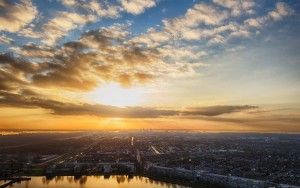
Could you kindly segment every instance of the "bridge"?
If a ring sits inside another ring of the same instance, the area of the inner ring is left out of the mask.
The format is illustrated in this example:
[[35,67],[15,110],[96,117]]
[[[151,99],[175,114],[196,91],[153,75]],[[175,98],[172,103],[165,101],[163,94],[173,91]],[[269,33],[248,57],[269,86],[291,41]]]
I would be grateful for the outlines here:
[[1,185],[0,184],[0,188],[4,188],[10,186],[15,183],[18,182],[24,181],[28,181],[32,179],[28,177],[14,177],[12,178],[0,178],[0,180],[7,180],[9,181],[5,183]]

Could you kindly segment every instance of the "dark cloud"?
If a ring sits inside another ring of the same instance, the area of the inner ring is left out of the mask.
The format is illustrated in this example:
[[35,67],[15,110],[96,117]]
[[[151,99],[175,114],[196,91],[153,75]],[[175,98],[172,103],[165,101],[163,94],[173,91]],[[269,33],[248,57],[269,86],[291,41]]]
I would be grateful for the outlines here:
[[[110,118],[114,117],[127,118],[167,118],[188,119],[192,119],[226,123],[231,124],[239,124],[243,129],[250,130],[255,130],[268,131],[272,130],[281,131],[285,131],[287,128],[292,131],[299,131],[298,124],[300,120],[299,116],[288,114],[284,115],[265,114],[265,113],[245,118],[240,116],[236,117],[228,116],[220,116],[223,114],[245,111],[254,110],[258,109],[258,107],[243,105],[245,106],[221,106],[214,106],[197,108],[186,110],[169,110],[145,107],[127,107],[123,108],[105,105],[81,103],[74,103],[64,102],[48,99],[29,89],[25,90],[20,90],[19,93],[6,92],[0,90],[0,107],[34,108],[40,108],[48,110],[54,115],[86,115]],[[219,109],[219,113],[211,113],[211,109]]]
[[212,116],[216,116],[224,114],[238,112],[243,111],[256,109],[258,108],[257,106],[243,105],[239,105],[235,106],[213,106],[207,107],[195,108],[191,108],[191,112],[188,113],[191,115],[195,115]]
[[25,72],[31,72],[35,70],[34,66],[30,64],[27,64],[25,61],[14,58],[13,54],[9,54],[8,53],[4,54],[0,54],[0,90],[9,91],[17,89],[21,86],[23,86],[27,85],[27,82],[23,79]]
[[[200,108],[193,108],[185,110],[168,110],[152,108],[132,107],[122,108],[97,104],[67,103],[49,99],[45,96],[39,95],[29,87],[37,87],[41,88],[48,87],[59,87],[72,89],[89,90],[96,87],[102,81],[115,81],[126,87],[130,86],[135,82],[144,83],[154,79],[154,74],[131,68],[136,64],[150,63],[151,55],[147,56],[143,49],[134,48],[116,49],[112,48],[111,50],[119,50],[119,59],[111,62],[107,62],[107,57],[92,51],[85,52],[87,45],[80,42],[71,42],[66,44],[49,60],[44,62],[32,63],[26,58],[17,58],[12,54],[0,54],[0,66],[2,67],[0,77],[0,102],[2,106],[7,106],[33,108],[41,108],[51,110],[53,114],[64,115],[94,115],[104,117],[150,118],[175,116],[189,118],[194,118],[200,116],[216,116],[224,114],[250,110],[258,107],[252,106],[216,106]],[[109,43],[110,39],[104,40],[97,37],[96,43],[103,43],[102,48]],[[31,46],[26,46],[27,50],[41,50],[41,47]],[[130,65],[127,67],[124,70],[124,64]],[[111,48],[109,44],[106,49]],[[91,35],[92,32],[87,34]]]
[[[186,111],[184,110],[169,110],[153,108],[135,107],[126,107],[124,108],[106,105],[93,104],[81,103],[70,103],[53,100],[44,98],[40,96],[35,92],[28,89],[26,90],[21,90],[20,94],[16,93],[6,92],[0,91],[0,105],[3,106],[15,107],[32,108],[40,108],[44,109],[51,110],[53,114],[60,115],[93,115],[101,117],[112,117],[135,118],[152,118],[165,117],[176,116],[184,118],[198,117],[199,115],[206,116],[217,116],[226,113],[231,113],[250,109],[255,108],[250,106],[246,107],[236,106],[237,107],[231,106],[222,111],[214,114],[210,113],[209,110],[214,108],[218,109],[220,107],[216,106],[201,108],[196,108],[193,110]],[[232,108],[236,108],[236,110],[232,110]],[[207,108],[209,112],[205,112]]]
[[16,53],[17,53],[23,56],[30,58],[50,58],[54,56],[55,50],[52,48],[43,46],[39,46],[35,44],[31,43],[29,44],[24,45],[20,48],[17,48],[15,49]]
[[32,74],[37,71],[39,71],[39,68],[42,67],[43,64],[39,64],[31,63],[25,59],[23,58],[19,58],[15,57],[13,53],[3,53],[5,54],[0,54],[0,67],[7,72],[10,72],[16,74]]
[[13,74],[8,72],[6,72],[0,69],[0,90],[8,91],[16,89],[20,84],[22,85],[26,84],[25,82],[17,77]]
[[123,108],[106,105],[93,104],[79,103],[69,103],[53,100],[41,98],[41,97],[36,95],[36,93],[28,90],[26,90],[27,96],[22,90],[22,95],[20,94],[5,92],[0,91],[0,105],[5,107],[32,108],[40,108],[44,109],[51,110],[53,114],[60,115],[93,115],[101,117],[113,117],[136,118],[154,118],[166,116],[173,116],[178,114],[178,112],[173,110],[161,110],[152,108],[134,107],[127,107]]
[[69,89],[89,90],[97,86],[97,80],[95,75],[93,75],[93,68],[90,64],[95,58],[95,54],[90,53],[88,54],[74,54],[71,56],[63,57],[65,56],[57,56],[51,61],[53,62],[48,62],[46,67],[38,73],[32,75],[32,84],[41,87],[61,87]]
[[19,93],[23,96],[40,96],[42,95],[30,89],[20,89]]
[[0,87],[5,90],[10,88],[15,77],[15,81],[21,78],[25,82],[32,86],[43,88],[51,87],[75,90],[81,90],[85,91],[94,89],[104,82],[116,82],[123,86],[130,86],[134,84],[143,84],[155,78],[152,74],[151,66],[156,64],[157,55],[152,49],[138,47],[134,44],[125,42],[127,33],[123,25],[118,25],[107,28],[104,28],[83,33],[78,41],[68,42],[57,48],[44,46],[39,46],[31,43],[14,49],[14,53],[0,54],[0,65],[2,69],[6,74],[0,78],[2,82]]

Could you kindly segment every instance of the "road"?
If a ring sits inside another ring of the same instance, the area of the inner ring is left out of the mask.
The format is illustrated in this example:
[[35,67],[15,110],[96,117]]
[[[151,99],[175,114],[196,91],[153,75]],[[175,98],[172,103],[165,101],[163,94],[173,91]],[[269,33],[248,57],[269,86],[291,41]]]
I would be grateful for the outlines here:
[[153,145],[151,145],[151,149],[155,152],[154,153],[158,155],[161,154]]

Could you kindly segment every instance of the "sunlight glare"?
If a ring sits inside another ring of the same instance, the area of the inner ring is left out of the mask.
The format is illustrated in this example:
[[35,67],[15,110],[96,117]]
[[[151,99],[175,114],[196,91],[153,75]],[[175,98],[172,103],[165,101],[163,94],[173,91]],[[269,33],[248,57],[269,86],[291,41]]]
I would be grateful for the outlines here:
[[98,103],[106,105],[119,106],[119,107],[132,106],[138,105],[143,101],[145,89],[143,87],[127,88],[121,87],[120,85],[116,84],[108,84],[97,89],[89,94],[88,98]]

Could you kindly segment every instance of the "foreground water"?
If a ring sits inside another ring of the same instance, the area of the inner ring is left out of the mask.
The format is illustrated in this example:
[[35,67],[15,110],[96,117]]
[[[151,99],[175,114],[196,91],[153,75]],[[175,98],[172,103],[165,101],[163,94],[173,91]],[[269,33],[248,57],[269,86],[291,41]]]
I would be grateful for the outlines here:
[[[47,179],[46,177],[31,177],[31,181],[23,181],[20,183],[16,183],[11,187],[18,188],[93,188],[97,187],[106,188],[185,188],[187,187],[178,185],[150,179],[145,177],[137,176],[132,177],[124,176],[112,176],[108,177],[100,176],[83,176],[78,178],[74,178],[74,176],[58,176],[51,179]],[[0,181],[0,185],[4,182]]]

